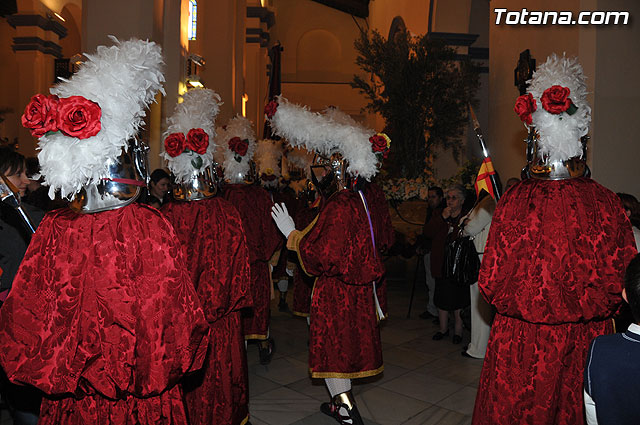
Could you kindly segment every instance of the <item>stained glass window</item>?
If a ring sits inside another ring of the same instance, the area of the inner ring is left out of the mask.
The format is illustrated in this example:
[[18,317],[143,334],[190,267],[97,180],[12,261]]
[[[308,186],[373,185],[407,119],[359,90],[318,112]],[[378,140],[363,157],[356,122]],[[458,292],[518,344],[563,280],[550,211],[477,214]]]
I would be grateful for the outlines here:
[[189,0],[189,11],[188,34],[188,40],[196,40],[197,20],[197,0]]

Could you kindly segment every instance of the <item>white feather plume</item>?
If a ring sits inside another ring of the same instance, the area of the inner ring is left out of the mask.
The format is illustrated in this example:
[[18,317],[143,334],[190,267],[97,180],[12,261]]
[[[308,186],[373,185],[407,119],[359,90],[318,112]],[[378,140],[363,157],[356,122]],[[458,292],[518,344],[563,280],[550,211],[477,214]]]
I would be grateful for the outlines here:
[[[539,134],[538,145],[542,154],[548,155],[551,162],[562,161],[582,155],[582,145],[580,138],[587,134],[591,118],[591,109],[587,101],[587,89],[583,70],[577,58],[560,57],[553,53],[534,73],[529,83],[528,91],[536,101],[537,109],[532,115],[532,124]],[[543,92],[554,85],[568,87],[570,91],[569,97],[573,103],[578,108],[572,116],[565,112],[560,114],[551,114],[542,107],[541,97]]]
[[271,125],[276,134],[288,140],[293,147],[303,147],[309,150],[328,156],[335,152],[340,152],[349,165],[347,171],[354,176],[360,176],[369,181],[378,171],[378,160],[371,147],[369,139],[375,132],[358,124],[336,121],[329,116],[311,112],[308,108],[289,103],[287,99],[280,96],[277,100],[278,104],[276,112],[271,119]]
[[[223,167],[225,179],[233,183],[242,183],[249,173],[250,167],[250,163],[253,157],[256,147],[256,138],[251,121],[244,117],[238,115],[227,122],[226,126],[216,128],[217,135],[215,139],[217,147],[215,155],[216,161]],[[238,137],[242,140],[248,140],[248,149],[246,154],[242,157],[240,162],[236,161],[236,155],[229,147],[229,140],[234,137]]]
[[128,149],[127,141],[136,135],[143,124],[145,109],[153,100],[158,91],[164,92],[162,85],[165,79],[162,72],[163,62],[161,47],[153,42],[134,39],[122,42],[111,36],[114,46],[99,46],[95,54],[85,54],[87,60],[70,80],[64,80],[49,91],[60,97],[81,96],[98,104],[101,109],[101,131],[94,136],[84,139],[66,136],[60,132],[46,134],[39,139],[39,152],[38,156],[45,185],[49,185],[49,196],[53,198],[56,191],[60,190],[62,197],[69,197],[78,192],[87,184],[108,176],[108,167],[115,163],[123,148]]
[[261,184],[267,187],[276,187],[282,174],[281,171],[281,161],[283,154],[282,142],[269,139],[258,140],[254,155],[254,159],[259,177],[263,174],[276,176],[275,180],[261,180]]
[[[169,169],[174,175],[177,183],[183,183],[191,178],[193,174],[212,164],[216,147],[215,142],[215,119],[219,112],[222,103],[219,95],[211,89],[191,89],[182,95],[183,102],[176,104],[173,115],[167,119],[167,129],[163,135],[163,139],[173,133],[183,133],[186,137],[190,129],[201,128],[209,135],[209,144],[205,153],[201,155],[194,152],[186,152],[174,157],[169,156],[163,146],[160,156],[166,160]],[[202,166],[198,168],[193,167],[192,160],[197,157],[202,157]]]

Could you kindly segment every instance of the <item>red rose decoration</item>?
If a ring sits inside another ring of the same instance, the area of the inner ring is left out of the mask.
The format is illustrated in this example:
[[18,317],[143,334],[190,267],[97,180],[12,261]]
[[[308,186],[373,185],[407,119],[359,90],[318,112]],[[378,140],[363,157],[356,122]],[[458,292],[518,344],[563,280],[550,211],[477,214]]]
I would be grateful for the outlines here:
[[84,139],[94,136],[101,130],[101,109],[99,105],[81,96],[72,96],[67,98],[63,98],[59,100],[58,107],[57,123],[58,129],[68,136]]
[[372,149],[374,153],[382,154],[383,159],[386,159],[388,157],[389,149],[389,142],[388,138],[381,134],[377,134],[370,137],[369,140],[372,145]]
[[264,111],[264,112],[268,119],[271,119],[275,114],[277,110],[278,104],[277,102],[272,100],[265,106]]
[[517,98],[514,110],[521,120],[527,124],[531,126],[532,120],[531,114],[536,111],[537,108],[536,101],[531,94],[525,94],[527,95],[522,95]]
[[228,143],[230,150],[240,156],[244,156],[247,152],[248,148],[248,140],[243,140],[238,137],[232,137],[234,138],[230,139]]
[[164,141],[165,150],[170,157],[175,157],[181,154],[185,149],[186,145],[186,141],[185,137],[183,133],[171,133]]
[[38,138],[44,135],[46,132],[58,130],[56,119],[57,113],[57,109],[58,97],[54,95],[47,97],[38,93],[32,97],[30,102],[26,107],[21,119],[23,127],[30,129],[33,136]]
[[383,136],[379,135],[375,135],[371,137],[370,136],[369,140],[372,145],[373,152],[385,152],[383,151],[387,149],[387,142],[385,138]]
[[186,144],[187,149],[189,149],[201,155],[205,153],[209,144],[209,137],[207,133],[201,128],[193,128],[187,133]]
[[564,87],[558,85],[554,85],[543,92],[541,99],[543,108],[553,114],[559,114],[569,109],[572,104],[571,100],[568,97],[570,93],[570,88]]

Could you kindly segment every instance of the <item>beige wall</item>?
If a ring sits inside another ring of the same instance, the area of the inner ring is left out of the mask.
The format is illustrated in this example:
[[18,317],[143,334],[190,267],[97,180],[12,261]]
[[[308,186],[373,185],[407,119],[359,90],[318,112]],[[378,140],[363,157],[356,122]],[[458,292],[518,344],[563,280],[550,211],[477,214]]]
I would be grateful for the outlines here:
[[[594,178],[602,184],[617,192],[626,192],[640,198],[640,96],[640,26],[637,21],[627,26],[611,26],[598,28],[596,39],[594,102],[591,148],[591,165]],[[640,2],[632,0],[597,0],[597,10],[629,11],[632,20],[640,17]]]
[[220,95],[224,103],[221,108],[217,123],[223,124],[241,111],[241,102],[242,92],[240,88],[243,87],[242,63],[244,55],[244,30],[246,0],[217,0],[213,1],[202,1],[198,3],[198,11],[199,15],[197,40],[189,43],[189,51],[203,56],[206,60],[206,64],[201,70],[201,77],[206,87],[214,90]]
[[[350,15],[312,1],[284,0],[273,0],[276,13],[276,23],[271,32],[271,41],[279,40],[284,48],[282,55],[282,91],[284,96],[295,102],[307,105],[313,110],[321,110],[331,105],[337,106],[349,114],[356,116],[360,114],[360,110],[366,103],[361,95],[348,85],[354,74],[360,72],[359,68],[355,65],[356,51],[353,44],[359,33],[358,27]],[[360,26],[366,25],[363,19],[355,18]]]

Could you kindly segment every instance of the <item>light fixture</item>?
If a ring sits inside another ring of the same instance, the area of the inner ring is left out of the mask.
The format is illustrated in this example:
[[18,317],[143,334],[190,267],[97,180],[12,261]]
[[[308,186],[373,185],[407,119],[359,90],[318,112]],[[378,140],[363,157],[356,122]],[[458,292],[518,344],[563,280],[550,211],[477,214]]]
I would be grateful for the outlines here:
[[187,79],[187,85],[196,88],[203,88],[204,86],[200,80],[200,77],[197,75],[190,75]]
[[249,98],[247,94],[248,93],[244,93],[242,97],[242,116],[246,118],[246,106],[248,102]]
[[66,20],[59,14],[54,12],[54,15],[59,19],[64,22],[66,22]]

